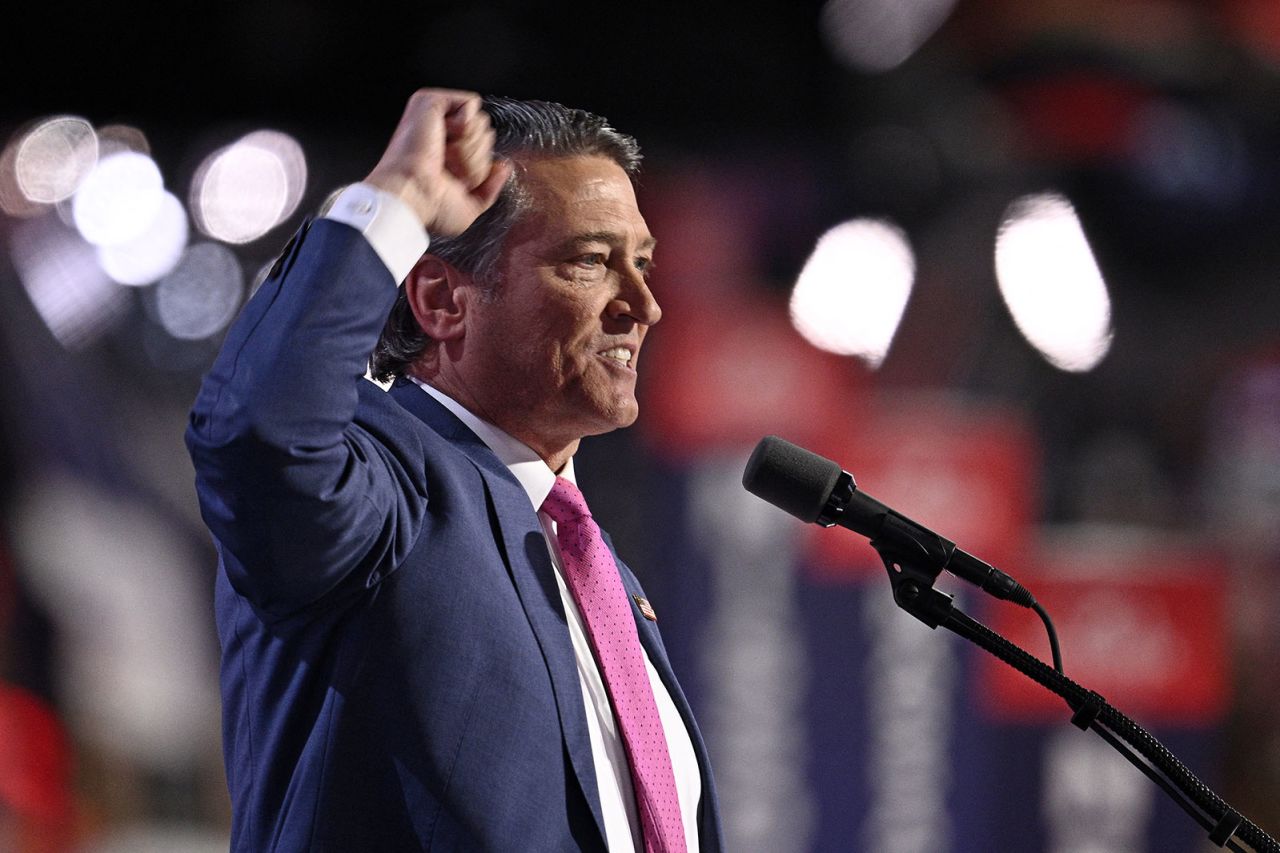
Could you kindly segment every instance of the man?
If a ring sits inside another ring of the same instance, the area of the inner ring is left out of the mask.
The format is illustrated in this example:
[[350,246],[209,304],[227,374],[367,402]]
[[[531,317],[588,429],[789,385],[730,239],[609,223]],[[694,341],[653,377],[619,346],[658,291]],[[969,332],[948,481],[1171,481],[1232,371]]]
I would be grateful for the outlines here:
[[[196,400],[187,437],[203,512],[221,553],[215,600],[223,652],[224,737],[236,850],[717,850],[721,843],[715,794],[704,745],[667,659],[639,583],[601,537],[573,484],[572,457],[581,438],[630,424],[636,418],[635,373],[645,332],[661,315],[646,278],[655,243],[636,205],[631,179],[640,158],[634,142],[592,115],[541,102],[493,101],[487,113],[473,93],[424,89],[414,94],[381,160],[364,182],[344,190],[325,217],[302,230],[234,325]],[[398,377],[388,393],[362,378],[383,322],[373,370]]]

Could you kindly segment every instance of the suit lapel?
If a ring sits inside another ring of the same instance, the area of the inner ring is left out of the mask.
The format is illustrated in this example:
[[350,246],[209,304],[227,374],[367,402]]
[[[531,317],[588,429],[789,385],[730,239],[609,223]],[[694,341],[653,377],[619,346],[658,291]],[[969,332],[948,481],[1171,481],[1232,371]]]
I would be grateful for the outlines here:
[[389,392],[397,402],[455,445],[470,459],[482,476],[492,507],[492,522],[501,543],[508,569],[547,666],[551,680],[566,749],[601,836],[605,837],[597,782],[576,663],[563,608],[543,530],[524,489],[486,444],[441,404],[410,381],[400,379]]
[[684,722],[692,743],[701,775],[702,791],[699,807],[699,848],[705,850],[720,850],[722,845],[719,822],[711,805],[717,801],[708,753],[689,704],[678,682],[661,640],[656,621],[643,617],[635,597],[644,597],[644,592],[634,574],[619,557],[609,535],[601,532],[619,568],[624,587],[628,594],[640,641]]
[[614,559],[619,568],[624,588],[627,592],[640,641],[687,723],[692,723],[692,719],[661,640],[656,621],[644,617],[639,608],[637,597],[644,598],[644,592],[633,572],[619,557],[609,534],[602,530],[602,536]]

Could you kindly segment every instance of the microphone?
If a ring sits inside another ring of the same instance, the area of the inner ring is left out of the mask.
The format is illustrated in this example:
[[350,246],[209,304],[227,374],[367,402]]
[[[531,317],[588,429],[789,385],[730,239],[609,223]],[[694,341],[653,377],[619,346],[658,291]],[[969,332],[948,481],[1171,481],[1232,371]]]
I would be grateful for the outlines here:
[[1037,606],[1034,597],[1010,576],[959,548],[953,543],[859,490],[853,477],[835,462],[775,436],[767,436],[760,441],[750,457],[743,475],[743,485],[746,490],[803,521],[829,527],[837,524],[869,538],[878,551],[885,546],[917,565],[932,572],[934,577],[943,570],[978,586],[993,596],[1030,608]]

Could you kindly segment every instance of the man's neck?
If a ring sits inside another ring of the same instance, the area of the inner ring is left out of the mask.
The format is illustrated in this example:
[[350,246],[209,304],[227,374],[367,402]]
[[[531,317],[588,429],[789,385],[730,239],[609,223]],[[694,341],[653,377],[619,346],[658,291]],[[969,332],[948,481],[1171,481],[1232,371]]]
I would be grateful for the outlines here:
[[414,375],[409,374],[408,378],[423,389],[462,420],[470,428],[508,465],[526,462],[536,459],[540,460],[554,473],[561,473],[576,451],[579,442],[574,443],[559,454],[547,454],[518,434],[478,412],[448,390]]
[[558,442],[547,442],[540,436],[528,434],[518,422],[514,423],[502,417],[502,412],[489,412],[475,400],[474,395],[468,394],[465,388],[450,382],[441,374],[425,377],[412,371],[407,377],[420,385],[432,389],[486,424],[528,448],[544,461],[553,472],[559,472],[576,453],[581,440],[575,439],[565,444]]

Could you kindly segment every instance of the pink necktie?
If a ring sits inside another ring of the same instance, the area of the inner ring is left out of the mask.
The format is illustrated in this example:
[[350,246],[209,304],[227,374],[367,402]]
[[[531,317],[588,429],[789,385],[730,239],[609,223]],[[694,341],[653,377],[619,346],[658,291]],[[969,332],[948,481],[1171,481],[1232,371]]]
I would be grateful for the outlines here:
[[567,586],[578,604],[618,722],[629,761],[647,853],[684,853],[686,846],[681,814],[668,747],[650,683],[632,611],[615,562],[578,488],[559,476],[541,508],[556,522],[558,540]]

